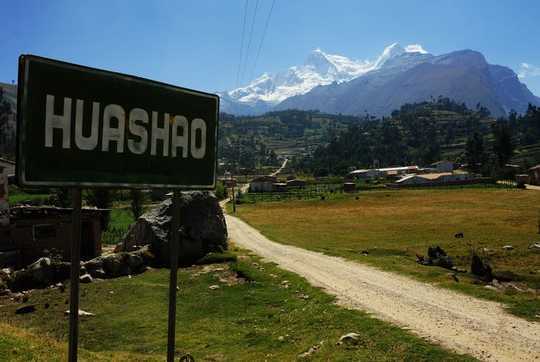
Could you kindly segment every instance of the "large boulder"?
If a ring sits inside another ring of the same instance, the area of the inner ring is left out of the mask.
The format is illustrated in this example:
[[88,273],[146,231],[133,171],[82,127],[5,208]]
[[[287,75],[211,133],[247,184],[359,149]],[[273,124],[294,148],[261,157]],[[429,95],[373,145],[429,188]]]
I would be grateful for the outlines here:
[[[216,197],[210,192],[192,191],[194,192],[182,192],[180,200],[180,218],[181,236],[179,252],[179,263],[184,265],[192,263],[210,252],[227,250],[227,230],[224,215]],[[130,229],[122,242],[118,244],[116,251],[131,251],[148,244],[156,258],[156,262],[161,265],[168,265],[170,261],[169,242],[172,214],[172,201],[168,199],[161,203],[160,206],[142,215]]]

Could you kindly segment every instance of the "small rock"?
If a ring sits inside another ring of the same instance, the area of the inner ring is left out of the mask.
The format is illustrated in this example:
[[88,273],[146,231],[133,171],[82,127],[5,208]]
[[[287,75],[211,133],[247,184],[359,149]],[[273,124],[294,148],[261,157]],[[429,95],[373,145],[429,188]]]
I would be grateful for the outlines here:
[[[81,316],[95,316],[95,314],[79,309],[78,311],[78,315]],[[69,315],[71,311],[67,310],[65,311],[65,315]]]
[[285,339],[285,337],[283,336],[279,336],[278,339],[278,341],[284,341]]
[[309,348],[308,351],[305,352],[298,355],[298,358],[303,359],[303,358],[307,358],[311,356],[319,350],[321,346],[317,344]]
[[63,293],[65,291],[65,287],[63,283],[60,282],[55,285],[59,290],[59,291]]
[[357,333],[351,332],[340,337],[339,341],[336,343],[337,345],[346,344],[356,344],[358,343],[360,339],[360,335]]
[[35,309],[35,305],[24,305],[26,306],[22,306],[16,309],[15,314],[25,314],[35,312],[36,308]]
[[90,274],[85,274],[81,276],[80,277],[80,282],[83,283],[89,283],[93,282],[93,279]]
[[456,274],[454,273],[448,273],[448,276],[454,280],[455,282],[459,282],[459,280]]
[[362,249],[361,254],[365,256],[369,255],[369,251],[367,250],[363,250]]
[[509,250],[507,251],[512,250],[515,248],[511,245],[506,245],[502,247],[504,250]]
[[485,288],[491,290],[498,291],[498,290],[495,286],[491,285],[486,285]]
[[218,285],[213,285],[209,286],[209,289],[212,290],[216,290],[220,288],[220,286]]
[[533,251],[537,251],[540,252],[540,243],[533,243],[535,244],[531,244],[528,248]]

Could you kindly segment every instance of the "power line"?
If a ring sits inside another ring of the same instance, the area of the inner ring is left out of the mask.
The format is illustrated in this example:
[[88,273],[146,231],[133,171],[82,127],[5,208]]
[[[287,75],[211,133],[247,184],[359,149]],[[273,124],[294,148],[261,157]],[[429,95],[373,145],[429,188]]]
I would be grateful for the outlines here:
[[255,75],[256,67],[264,41],[268,28],[270,19],[271,17],[275,2],[275,0],[273,0],[267,17],[266,20],[265,25],[260,43],[257,51],[253,68],[251,75],[251,79]]
[[257,13],[259,2],[259,0],[256,0],[253,16],[251,24],[249,37],[248,40],[248,44],[246,52],[246,57],[241,75],[241,82],[247,66],[249,58],[249,52],[253,36],[253,32]]
[[246,22],[248,6],[248,0],[245,0],[244,11],[243,21],[242,32],[241,40],[240,55],[238,67],[237,72],[236,83],[236,87],[234,88],[238,88],[240,79],[240,73],[242,65],[243,55],[244,42],[245,34]]

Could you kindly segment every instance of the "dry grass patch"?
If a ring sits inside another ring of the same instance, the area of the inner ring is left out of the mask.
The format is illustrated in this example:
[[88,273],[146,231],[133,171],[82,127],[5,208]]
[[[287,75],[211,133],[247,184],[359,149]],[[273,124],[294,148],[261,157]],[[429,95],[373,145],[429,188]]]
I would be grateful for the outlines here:
[[[436,282],[486,297],[486,292],[472,285],[473,279],[459,285],[452,285],[444,269],[422,266],[415,263],[415,254],[425,254],[428,246],[439,245],[451,255],[459,267],[469,268],[472,246],[488,258],[496,272],[513,273],[518,280],[535,289],[540,289],[540,254],[527,249],[531,243],[540,241],[538,232],[540,215],[540,192],[514,189],[466,188],[450,189],[394,190],[371,191],[359,194],[359,199],[352,197],[342,200],[274,202],[240,206],[237,211],[238,215],[273,240],[331,254],[362,261],[385,269],[409,274],[421,279]],[[495,292],[489,292],[487,297],[507,302],[515,306],[514,300],[526,298],[529,307],[516,313],[534,318],[540,311],[540,305],[538,295],[514,296],[497,296]],[[514,251],[503,250],[503,245],[513,245]],[[464,232],[464,238],[458,239],[453,236],[459,232]],[[366,256],[361,251],[369,251]]]

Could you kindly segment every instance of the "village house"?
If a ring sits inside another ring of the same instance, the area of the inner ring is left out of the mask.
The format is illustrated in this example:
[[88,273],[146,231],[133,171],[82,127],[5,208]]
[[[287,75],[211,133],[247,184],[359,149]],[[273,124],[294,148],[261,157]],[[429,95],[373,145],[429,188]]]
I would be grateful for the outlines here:
[[455,166],[454,162],[446,160],[442,160],[431,164],[429,168],[439,173],[447,172],[451,172],[454,170]]
[[529,179],[530,184],[535,185],[540,185],[540,164],[533,167],[529,168],[528,173],[529,177],[530,181]]
[[286,192],[287,190],[287,183],[279,182],[277,182],[272,184],[272,191],[275,192]]
[[467,183],[478,179],[468,173],[462,172],[445,172],[443,173],[412,174],[403,177],[395,182],[394,186],[412,186],[419,185],[419,186],[426,185],[443,185],[454,184]]
[[286,184],[287,186],[287,188],[304,188],[306,184],[306,182],[302,180],[294,179],[290,179],[292,180],[288,180]]
[[273,176],[259,176],[250,181],[249,192],[272,192],[273,190],[273,184],[278,182],[277,181],[277,177]]
[[[70,260],[72,237],[72,209],[47,206],[36,207],[26,206],[17,206],[9,209],[9,224],[0,227],[0,267],[9,266],[19,267],[30,264],[40,257],[52,252],[56,253],[65,260]],[[81,227],[82,231],[81,248],[81,260],[91,259],[101,254],[101,236],[105,225],[104,221],[110,211],[90,208],[83,208],[81,212]]]
[[409,165],[411,166],[388,167],[384,168],[368,169],[362,169],[351,171],[348,175],[358,179],[371,179],[381,177],[395,177],[401,175],[407,174],[420,171],[420,168],[416,165]]

